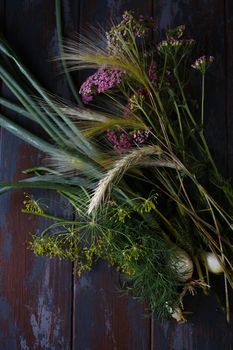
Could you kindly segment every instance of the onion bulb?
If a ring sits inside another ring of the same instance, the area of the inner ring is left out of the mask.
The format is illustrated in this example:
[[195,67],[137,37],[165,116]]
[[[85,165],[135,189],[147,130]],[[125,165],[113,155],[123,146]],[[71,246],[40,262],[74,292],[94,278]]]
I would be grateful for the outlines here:
[[209,272],[211,272],[215,274],[219,274],[223,272],[223,269],[221,263],[220,265],[221,258],[218,254],[218,257],[217,255],[211,252],[207,252],[205,253],[204,254],[204,261],[206,262],[206,266],[207,266]]
[[173,258],[172,265],[174,269],[177,273],[179,281],[181,282],[185,282],[190,279],[192,278],[193,272],[193,263],[191,259],[187,253],[183,250],[179,249],[176,252],[176,256],[174,259]]

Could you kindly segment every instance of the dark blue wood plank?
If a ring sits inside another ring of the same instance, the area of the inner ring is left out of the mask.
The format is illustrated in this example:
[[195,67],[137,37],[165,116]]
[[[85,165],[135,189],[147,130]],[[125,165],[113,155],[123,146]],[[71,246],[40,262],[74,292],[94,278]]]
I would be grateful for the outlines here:
[[[215,64],[208,72],[206,79],[206,101],[205,106],[206,110],[204,127],[205,131],[211,151],[222,174],[226,175],[228,159],[227,152],[227,135],[229,131],[226,121],[226,77],[230,85],[232,82],[229,77],[225,73],[226,65],[225,47],[226,49],[225,34],[225,23],[224,2],[220,2],[216,0],[201,1],[197,0],[179,1],[181,0],[170,1],[160,0],[155,3],[154,15],[159,17],[159,28],[162,32],[168,27],[185,24],[187,29],[188,34],[196,40],[196,46],[195,50],[197,57],[206,54],[215,56]],[[221,310],[214,296],[207,298],[202,293],[198,293],[198,296],[187,298],[185,306],[186,310],[191,313],[187,315],[188,321],[184,324],[176,324],[175,320],[162,325],[158,321],[154,320],[154,330],[152,340],[152,349],[157,350],[214,350],[221,349],[228,350],[232,349],[233,339],[233,326],[232,319],[230,326],[226,322],[225,316]],[[192,83],[193,88],[200,89],[199,80]],[[229,116],[228,122],[232,124],[232,112]],[[228,57],[233,63],[233,55]],[[224,296],[224,291],[222,286],[222,293]],[[231,289],[229,294],[233,295]]]
[[226,98],[227,120],[227,137],[228,147],[227,151],[228,159],[228,176],[233,177],[233,44],[232,40],[233,36],[233,2],[229,0],[225,2],[225,15],[226,27],[225,31],[226,49],[226,56],[225,60],[226,64],[225,68],[226,84],[227,94]]
[[[206,110],[204,127],[210,149],[213,154],[217,164],[221,168],[221,172],[226,175],[227,163],[227,153],[224,151],[227,147],[226,102],[226,98],[225,55],[225,23],[224,2],[216,0],[209,0],[204,2],[200,0],[189,0],[185,1],[179,0],[170,1],[162,0],[154,1],[155,6],[154,15],[158,18],[159,30],[162,31],[167,28],[182,24],[186,24],[187,34],[196,40],[194,52],[197,56],[193,56],[194,59],[204,54],[214,56],[215,60],[214,64],[208,72],[206,76],[206,99],[205,104]],[[193,87],[200,89],[200,80],[193,82]]]
[[[177,324],[175,320],[162,324],[154,320],[154,326],[153,349],[166,350],[216,350],[220,349],[227,350],[232,350],[233,336],[232,329],[233,323],[227,324],[225,316],[219,306],[215,297],[214,296],[208,297],[197,295],[194,297],[190,297],[188,301],[185,305],[186,309],[189,313],[187,315],[188,321],[183,324]],[[233,317],[233,311],[231,314],[231,320]]]
[[[48,258],[36,257],[26,248],[25,241],[29,239],[31,234],[42,231],[50,222],[30,216],[26,216],[20,212],[24,198],[23,190],[3,195],[0,199],[0,292],[0,349],[8,350],[23,349],[71,349],[72,291],[72,267],[71,263]],[[48,3],[41,1],[34,2],[9,0],[6,5],[5,14],[5,36],[21,58],[45,86],[55,92],[66,92],[66,85],[62,76],[58,76],[59,71],[56,63],[48,61],[58,53],[55,25],[55,11],[53,2]],[[33,165],[43,164],[44,155],[2,129],[0,142],[1,146],[0,151],[0,177],[2,181],[22,179],[21,171]],[[55,214],[67,215],[67,209],[63,208],[59,197],[50,192],[33,191],[35,197],[39,196],[46,197],[50,208]],[[13,98],[7,89],[2,88],[1,94]],[[60,208],[54,203],[60,201]],[[35,126],[30,126],[36,130]]]
[[81,277],[75,279],[75,294],[76,298],[75,305],[75,339],[74,350],[100,349],[107,350],[113,349],[118,350],[134,349],[147,350],[150,348],[150,325],[149,320],[145,316],[145,311],[141,304],[136,301],[132,297],[126,298],[122,293],[118,287],[119,280],[118,274],[114,268],[109,268],[105,262],[99,262],[93,271]]
[[[21,349],[71,349],[72,337],[72,348],[77,350],[142,349],[153,349],[157,350],[174,349],[200,350],[231,349],[232,329],[226,322],[214,298],[207,299],[203,296],[189,299],[186,306],[188,310],[196,313],[190,315],[188,323],[181,325],[171,322],[163,325],[154,320],[152,333],[149,319],[144,318],[144,307],[132,298],[121,297],[117,287],[120,276],[103,262],[99,263],[94,271],[72,282],[71,271],[71,264],[43,258],[36,258],[26,249],[24,242],[29,238],[29,234],[46,226],[48,222],[19,214],[23,199],[23,191],[17,191],[0,198],[0,349],[8,350]],[[107,0],[97,1],[91,0],[85,1],[65,0],[63,4],[65,27],[65,32],[68,36],[80,26],[84,29],[87,23],[100,23],[103,27],[111,16],[119,18],[124,9],[136,9],[137,13],[151,14],[152,8],[159,21],[159,29],[176,24],[186,23],[190,34],[200,41],[197,51],[214,55],[216,59],[215,68],[210,72],[207,85],[209,97],[207,101],[208,112],[205,126],[210,144],[219,165],[225,174],[228,162],[229,174],[232,174],[232,73],[232,58],[233,11],[231,1],[221,2],[214,0],[202,1],[198,0],[152,1],[125,1]],[[60,94],[68,96],[68,89],[63,76],[58,74],[60,69],[57,64],[48,60],[57,54],[57,38],[55,28],[54,3],[41,1],[33,2],[8,0],[6,11],[6,36],[26,63],[45,86]],[[42,161],[43,155],[1,129],[0,144],[0,177],[4,180],[21,178],[21,170]],[[50,193],[34,192],[49,198],[51,208],[58,213],[53,201],[58,198]],[[0,26],[4,24],[4,1],[0,1]],[[224,15],[226,20],[227,47],[224,36]],[[72,283],[74,283],[73,300],[72,300]],[[74,302],[73,316],[70,310]],[[10,93],[3,89],[4,96]],[[227,52],[227,61],[225,54],[225,47]],[[227,146],[229,157],[227,162]]]

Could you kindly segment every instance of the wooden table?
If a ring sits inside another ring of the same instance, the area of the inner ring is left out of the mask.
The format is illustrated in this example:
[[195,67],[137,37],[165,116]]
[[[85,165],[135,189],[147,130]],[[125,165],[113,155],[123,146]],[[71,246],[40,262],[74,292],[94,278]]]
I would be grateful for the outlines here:
[[[34,233],[47,225],[48,221],[23,215],[20,211],[24,197],[24,190],[19,190],[0,196],[0,350],[33,349],[61,350],[181,350],[231,350],[233,345],[232,325],[226,324],[225,318],[214,297],[206,298],[201,293],[197,297],[188,299],[187,306],[191,313],[187,323],[179,325],[172,321],[162,325],[158,321],[143,317],[145,313],[144,307],[131,297],[122,297],[117,287],[119,280],[118,274],[104,262],[99,262],[92,272],[80,278],[74,277],[72,263],[41,257],[36,257],[27,249],[25,242]],[[104,28],[111,16],[119,20],[124,9],[134,9],[138,14],[153,15],[158,21],[158,31],[163,31],[166,27],[184,23],[191,37],[197,40],[197,52],[215,56],[215,66],[210,70],[207,80],[207,108],[205,128],[210,145],[218,164],[225,175],[233,176],[233,0],[227,0],[110,0],[63,0],[63,20],[65,36],[69,36],[84,29],[86,25],[100,23]],[[54,1],[36,0],[0,0],[0,28],[7,40],[41,83],[49,90],[63,97],[69,97],[69,89],[58,63],[50,59],[59,54],[55,20],[55,10]],[[23,178],[22,170],[36,164],[42,164],[44,155],[0,128],[0,181],[14,180]],[[65,205],[58,206],[59,197],[50,191],[28,191],[38,197],[46,197],[54,213],[69,216],[69,209]],[[10,92],[1,84],[1,95],[14,99]],[[78,87],[82,79],[82,74],[75,73],[73,77]],[[35,126],[31,124],[30,129],[35,130]],[[22,119],[22,124],[27,123]]]

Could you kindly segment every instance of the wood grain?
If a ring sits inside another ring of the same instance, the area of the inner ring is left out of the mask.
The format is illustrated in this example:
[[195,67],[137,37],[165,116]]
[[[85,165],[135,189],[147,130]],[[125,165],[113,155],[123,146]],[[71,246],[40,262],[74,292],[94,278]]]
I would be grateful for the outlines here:
[[[1,268],[0,295],[0,349],[8,350],[25,349],[70,349],[71,335],[71,302],[72,268],[70,263],[38,257],[34,257],[32,253],[27,249],[25,243],[33,233],[42,231],[49,223],[48,221],[35,219],[35,217],[26,216],[20,213],[24,197],[23,191],[15,191],[0,197],[0,244],[1,250],[0,254]],[[55,92],[65,91],[64,79],[57,76],[58,71],[56,65],[48,60],[58,53],[55,26],[54,7],[53,3],[21,1],[19,2],[10,0],[6,2],[5,15],[5,36],[18,54],[43,84],[47,88]],[[1,133],[1,180],[14,180],[22,178],[22,170],[31,166],[42,164],[44,155],[5,131]],[[58,209],[55,203],[60,199],[49,192],[32,191],[36,197],[41,196],[46,197],[52,212],[62,215],[64,210]],[[3,86],[2,95],[13,98],[7,89]],[[26,125],[36,130],[36,125]]]
[[[159,17],[159,29],[161,33],[168,27],[185,24],[187,32],[190,36],[196,40],[195,55],[193,59],[205,54],[215,56],[215,65],[209,69],[206,79],[206,89],[205,118],[204,127],[209,146],[217,164],[222,174],[227,175],[227,166],[228,158],[226,150],[231,148],[227,140],[229,129],[227,125],[226,106],[226,98],[230,91],[230,86],[226,89],[226,84],[232,84],[232,80],[229,75],[225,73],[226,65],[225,49],[227,44],[224,32],[225,22],[225,13],[224,2],[220,2],[216,0],[204,1],[193,0],[183,1],[180,0],[170,1],[161,0],[156,2],[156,8],[154,13]],[[177,325],[174,320],[163,325],[154,320],[154,330],[152,340],[152,349],[171,350],[212,350],[223,349],[228,350],[232,349],[233,340],[232,335],[233,322],[228,325],[217,301],[214,296],[207,298],[202,293],[198,293],[194,298],[190,297],[186,299],[185,309],[188,311],[188,323]],[[194,75],[193,80],[190,84],[193,89],[200,89],[200,77]],[[232,123],[232,104],[230,118],[230,109],[228,104],[229,113],[228,122]],[[231,52],[231,61],[233,57],[233,52]],[[223,287],[220,294],[224,294]],[[227,38],[232,38],[228,33]],[[216,280],[217,284],[221,281]]]
[[226,55],[225,61],[226,63],[225,67],[226,87],[227,92],[226,101],[226,106],[227,118],[226,122],[227,130],[227,139],[228,145],[227,149],[228,163],[228,176],[233,177],[233,40],[232,42],[233,34],[233,2],[229,0],[225,2],[225,31],[226,51],[225,49]]
[[[193,60],[203,55],[212,55],[215,59],[214,65],[209,70],[206,76],[206,88],[205,111],[204,129],[208,140],[209,146],[222,173],[226,175],[227,163],[227,155],[224,151],[227,147],[226,102],[226,76],[225,72],[226,66],[226,61],[225,51],[226,47],[225,36],[225,10],[223,1],[213,0],[189,0],[185,1],[181,0],[175,0],[169,1],[163,0],[155,1],[156,6],[153,14],[159,17],[159,28],[161,32],[167,27],[171,27],[182,24],[186,25],[186,33],[196,41],[193,58]],[[194,73],[191,85],[195,88],[200,90],[200,80],[197,73]],[[229,41],[231,40],[229,35]]]
[[[25,241],[29,239],[31,233],[43,230],[50,222],[19,213],[25,195],[20,190],[0,196],[0,350],[38,350],[185,350],[233,350],[233,324],[226,324],[225,317],[214,296],[207,298],[200,291],[195,298],[188,297],[185,306],[190,313],[186,324],[178,325],[173,321],[162,324],[156,320],[145,318],[145,307],[131,297],[123,296],[119,288],[119,274],[104,262],[99,262],[93,271],[79,278],[72,275],[72,264],[52,259],[34,257],[26,248]],[[82,31],[89,24],[94,25],[98,23],[104,28],[111,18],[118,20],[125,9],[134,9],[137,14],[154,15],[158,21],[158,28],[161,36],[165,28],[184,23],[189,34],[197,40],[196,55],[207,54],[215,56],[215,64],[208,73],[205,128],[210,147],[223,174],[233,175],[233,149],[232,145],[233,129],[233,7],[232,0],[145,0],[64,0],[62,2],[64,31],[65,37],[72,37],[75,32]],[[25,63],[42,84],[51,91],[66,98],[70,96],[67,84],[58,63],[52,62],[51,58],[58,54],[57,39],[55,24],[55,10],[53,1],[0,0],[0,29]],[[0,181],[22,179],[22,170],[33,165],[42,163],[44,155],[5,131],[0,129]],[[61,203],[59,197],[48,191],[33,191],[36,197],[44,197],[55,215],[69,215],[69,209],[65,203]],[[73,73],[74,79],[79,87],[86,74]],[[2,95],[14,99],[6,87],[0,85]],[[192,84],[193,89],[199,88],[198,78],[194,76]],[[34,124],[27,124],[32,130],[38,130]],[[11,113],[12,119],[17,117]]]

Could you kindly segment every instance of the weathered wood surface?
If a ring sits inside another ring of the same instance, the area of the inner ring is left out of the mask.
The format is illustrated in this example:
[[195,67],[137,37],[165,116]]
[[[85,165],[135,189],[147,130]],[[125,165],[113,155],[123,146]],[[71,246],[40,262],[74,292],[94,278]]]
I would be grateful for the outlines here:
[[[33,349],[70,349],[71,340],[72,288],[72,267],[70,263],[36,257],[27,249],[25,243],[36,230],[43,230],[48,222],[23,215],[20,211],[24,197],[24,191],[16,191],[11,193],[7,193],[0,197],[0,263],[1,267],[0,292],[0,349],[4,350]],[[58,75],[56,64],[49,61],[54,55],[58,55],[53,2],[5,1],[5,10],[4,14],[5,24],[3,29],[4,35],[27,65],[45,86],[55,92],[66,92],[66,87],[63,82],[63,78]],[[2,181],[18,179],[22,178],[22,170],[36,164],[41,164],[43,155],[25,143],[14,137],[4,130],[1,130],[0,149],[1,158],[0,167],[0,176]],[[50,207],[54,207],[54,201],[59,199],[50,192],[42,193],[49,201]],[[2,95],[11,96],[8,91],[2,86]],[[37,192],[37,196],[43,195]]]
[[[49,222],[22,215],[20,211],[24,196],[20,190],[0,196],[0,350],[30,349],[115,350],[231,350],[233,345],[232,324],[227,326],[224,316],[214,298],[207,298],[201,295],[187,300],[187,309],[196,313],[190,314],[188,323],[179,325],[172,321],[162,325],[156,321],[144,317],[144,307],[131,297],[120,296],[118,289],[119,277],[117,273],[101,261],[92,272],[80,278],[73,277],[71,263],[33,256],[26,248],[25,242],[34,231],[43,229]],[[100,23],[104,28],[111,16],[119,18],[124,9],[135,9],[137,13],[156,16],[160,31],[171,25],[186,23],[189,32],[199,43],[197,51],[214,55],[216,59],[216,65],[209,75],[207,110],[205,125],[209,141],[218,163],[226,174],[233,176],[233,146],[232,142],[233,124],[233,44],[233,9],[232,0],[185,0],[144,0],[120,0],[63,0],[63,15],[65,34],[70,35],[83,29],[88,24]],[[68,96],[68,88],[55,62],[48,61],[59,52],[55,25],[54,1],[0,0],[0,29],[22,59],[45,87],[62,96]],[[36,164],[42,164],[43,154],[1,129],[0,140],[0,180],[13,180],[22,178],[21,170]],[[67,208],[59,209],[55,204],[58,198],[51,192],[32,191],[37,196],[46,196],[54,213],[67,215]],[[12,97],[5,87],[1,85],[1,94]],[[75,75],[76,82],[81,79],[81,75]]]

